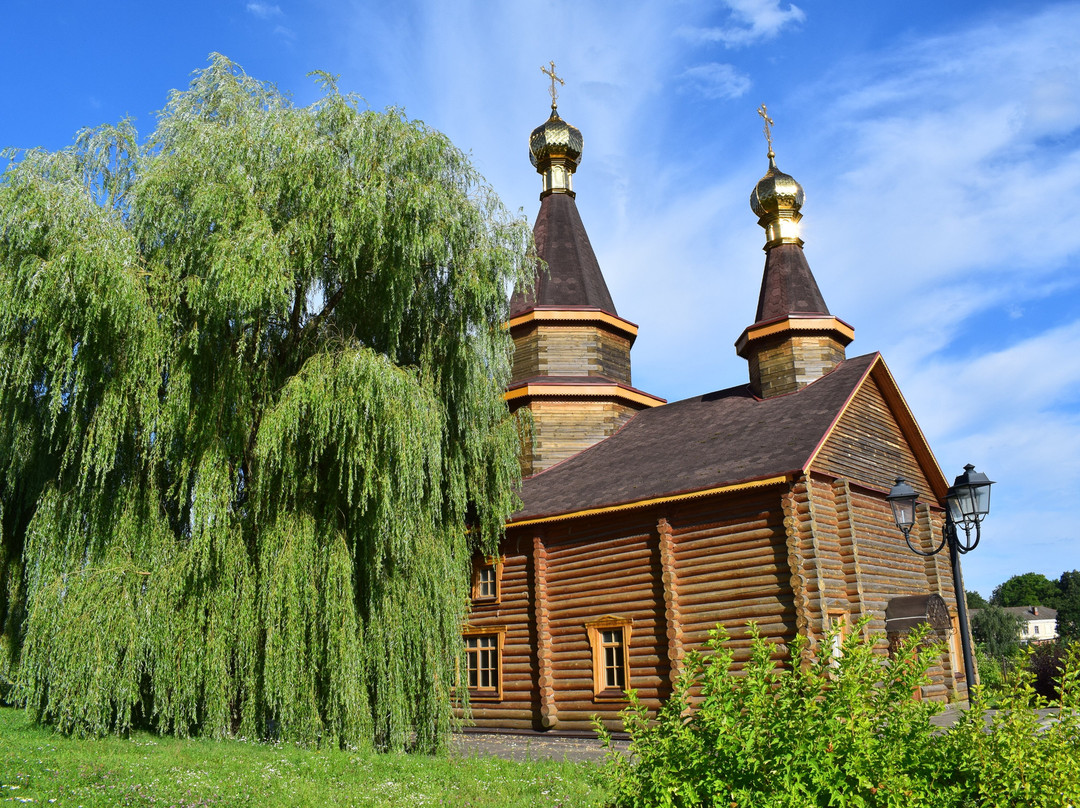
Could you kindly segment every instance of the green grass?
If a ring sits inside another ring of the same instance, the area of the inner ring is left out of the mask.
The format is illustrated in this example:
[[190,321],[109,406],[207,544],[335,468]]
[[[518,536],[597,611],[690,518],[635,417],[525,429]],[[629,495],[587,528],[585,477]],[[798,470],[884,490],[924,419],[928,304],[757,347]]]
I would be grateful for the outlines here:
[[362,753],[250,742],[168,738],[137,732],[129,738],[79,739],[58,735],[48,728],[35,725],[20,711],[0,708],[0,805],[115,806],[434,806],[599,806],[608,798],[599,780],[597,764],[541,760],[518,762],[450,753],[436,756]]

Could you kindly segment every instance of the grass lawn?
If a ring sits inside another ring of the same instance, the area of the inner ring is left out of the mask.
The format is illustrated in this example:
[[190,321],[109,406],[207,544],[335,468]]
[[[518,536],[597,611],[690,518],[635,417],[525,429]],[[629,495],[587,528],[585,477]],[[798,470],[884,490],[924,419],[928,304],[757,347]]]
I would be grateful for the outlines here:
[[494,806],[600,806],[606,799],[596,764],[547,761],[515,762],[486,757],[369,754],[240,741],[177,740],[138,732],[127,739],[112,737],[96,740],[68,738],[31,723],[22,711],[0,707],[0,805],[115,806]]

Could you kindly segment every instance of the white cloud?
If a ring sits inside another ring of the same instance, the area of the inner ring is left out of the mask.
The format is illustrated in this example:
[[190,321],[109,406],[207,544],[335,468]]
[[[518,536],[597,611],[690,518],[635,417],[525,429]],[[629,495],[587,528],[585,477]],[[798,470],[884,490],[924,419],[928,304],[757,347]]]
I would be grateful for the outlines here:
[[751,83],[750,77],[740,72],[731,64],[709,63],[687,69],[682,75],[689,87],[706,98],[711,99],[734,99],[742,96],[749,90]]
[[283,16],[283,12],[278,5],[258,2],[248,2],[246,5],[246,10],[253,15],[262,19],[268,19]]
[[[986,591],[1025,567],[1022,541],[1040,548],[1053,575],[1080,565],[1080,544],[1070,535],[1069,497],[1080,485],[1079,367],[1079,308],[1061,302],[1080,297],[1080,207],[1071,202],[1080,196],[1080,62],[1072,32],[1080,28],[1080,4],[984,20],[942,35],[904,34],[873,53],[821,51],[799,61],[798,73],[765,63],[756,52],[729,50],[724,65],[689,67],[684,26],[698,32],[697,41],[747,45],[789,29],[805,18],[799,7],[779,3],[731,4],[721,27],[711,29],[699,4],[644,4],[614,15],[606,5],[553,0],[548,14],[574,19],[573,35],[554,43],[527,7],[467,2],[454,8],[429,0],[415,0],[358,15],[348,33],[355,54],[353,87],[377,106],[399,102],[465,147],[511,207],[535,215],[539,182],[526,160],[525,138],[546,114],[545,80],[538,69],[553,58],[565,80],[558,109],[585,134],[585,156],[575,181],[577,202],[620,314],[642,327],[634,349],[634,383],[654,394],[676,399],[747,381],[747,369],[731,344],[753,317],[761,275],[763,238],[746,200],[766,166],[755,105],[719,112],[687,88],[741,95],[739,76],[752,83],[779,122],[778,163],[807,188],[804,228],[808,257],[831,310],[857,328],[849,356],[881,349],[950,478],[970,460],[999,482],[987,538],[964,562],[969,585]],[[386,97],[370,97],[373,82]],[[1052,473],[1050,490],[1039,481]]]
[[798,7],[790,3],[786,9],[781,7],[780,0],[724,0],[724,4],[730,11],[731,25],[691,29],[684,29],[685,35],[695,40],[709,42],[719,42],[730,48],[747,46],[777,36],[784,28],[802,22],[805,18],[805,13]]

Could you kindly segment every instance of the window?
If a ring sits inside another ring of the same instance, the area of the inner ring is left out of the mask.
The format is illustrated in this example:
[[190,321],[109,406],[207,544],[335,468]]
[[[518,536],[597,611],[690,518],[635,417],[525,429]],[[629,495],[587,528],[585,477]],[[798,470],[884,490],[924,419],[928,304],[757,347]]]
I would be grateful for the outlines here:
[[830,666],[834,668],[839,667],[839,662],[843,655],[843,644],[848,633],[848,613],[845,609],[832,608],[827,611],[828,624],[826,628],[831,633]]
[[629,644],[631,633],[632,619],[608,616],[586,624],[593,658],[593,671],[594,699],[599,700],[625,700],[625,691],[630,687],[629,664]]
[[488,557],[484,559],[474,558],[472,584],[472,599],[475,604],[500,603],[502,561],[493,557]]
[[471,701],[496,701],[502,698],[502,681],[501,664],[505,628],[500,627],[492,628],[469,628],[463,633],[466,661],[466,681]]

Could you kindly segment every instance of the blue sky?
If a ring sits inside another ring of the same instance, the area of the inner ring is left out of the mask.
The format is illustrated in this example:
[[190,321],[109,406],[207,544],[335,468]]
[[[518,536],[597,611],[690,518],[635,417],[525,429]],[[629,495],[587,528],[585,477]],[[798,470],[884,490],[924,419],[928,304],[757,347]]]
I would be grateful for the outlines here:
[[170,89],[182,89],[211,52],[220,52],[307,104],[317,96],[310,69],[340,74],[340,87],[362,95],[374,109],[393,105],[445,132],[468,153],[509,207],[533,218],[541,182],[527,161],[527,135],[547,116],[549,99],[540,66],[554,60],[563,79],[559,112],[584,133],[585,154],[575,180],[578,204],[620,314],[641,326],[633,357],[635,386],[672,400],[746,382],[747,369],[732,344],[754,315],[763,259],[763,235],[747,205],[750,191],[767,166],[758,104],[770,107],[778,165],[806,188],[803,229],[808,257],[831,310],[856,328],[849,356],[881,350],[950,479],[971,461],[997,481],[983,545],[963,559],[967,587],[987,594],[1010,575],[1034,570],[1053,577],[1080,564],[1080,215],[1080,4],[1036,2],[855,2],[847,0],[671,2],[343,2],[339,0],[190,0],[184,3],[42,3],[7,0],[0,64],[0,146],[65,147],[79,128],[133,116],[140,131],[149,133]]

